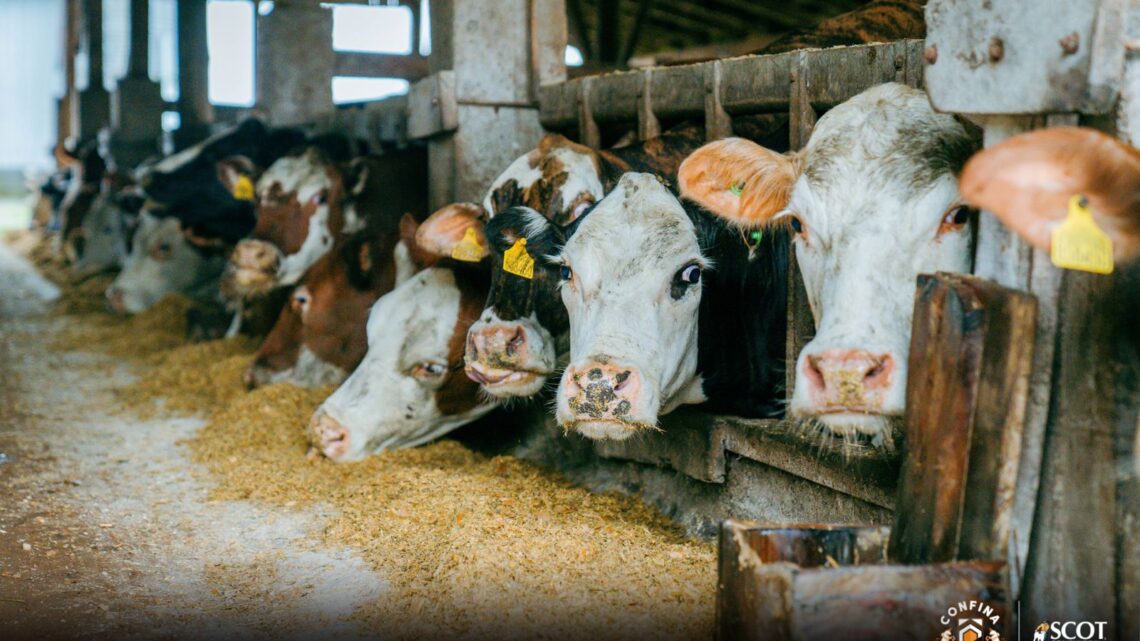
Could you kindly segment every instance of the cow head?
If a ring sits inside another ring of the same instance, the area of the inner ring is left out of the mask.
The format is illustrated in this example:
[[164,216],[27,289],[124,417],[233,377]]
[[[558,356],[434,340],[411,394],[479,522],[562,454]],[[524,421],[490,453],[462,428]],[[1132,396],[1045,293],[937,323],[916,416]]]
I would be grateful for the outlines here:
[[701,298],[701,272],[708,264],[701,252],[695,227],[682,205],[664,184],[651,174],[629,173],[580,223],[559,254],[562,300],[568,312],[570,329],[570,361],[562,377],[557,397],[557,420],[564,428],[576,430],[591,438],[624,439],[641,430],[656,428],[658,416],[681,404],[703,400],[700,378],[697,374],[698,316]]
[[150,308],[165,296],[176,293],[193,296],[206,294],[216,287],[224,262],[220,255],[202,249],[191,243],[201,241],[174,218],[159,218],[144,212],[134,239],[131,253],[123,270],[106,291],[109,306],[117,313],[138,313]]
[[367,349],[366,325],[370,308],[378,299],[424,266],[416,263],[407,247],[414,240],[417,224],[409,214],[400,221],[400,239],[361,232],[344,238],[339,247],[322,258],[310,269],[292,293],[277,322],[255,356],[253,364],[244,376],[248,387],[286,381],[303,386],[339,384],[359,364]]
[[314,263],[331,250],[344,225],[343,207],[343,183],[339,168],[317,147],[309,147],[302,154],[280,158],[259,177],[256,188],[256,225],[251,237],[238,243],[231,257],[225,280],[225,289],[240,297],[262,294],[278,286],[295,284]]
[[603,167],[598,152],[587,147],[573,142],[558,134],[548,134],[540,142],[537,148],[515,160],[496,178],[484,199],[483,206],[491,217],[513,206],[525,206],[537,211],[550,220],[563,224],[576,218],[604,195]]
[[954,117],[935,113],[923,92],[895,83],[872,88],[842,104],[820,118],[805,149],[785,156],[738,138],[710,143],[687,159],[679,172],[683,194],[744,227],[786,224],[795,232],[794,246],[817,329],[815,336],[804,348],[796,364],[795,392],[790,407],[791,415],[816,420],[835,434],[869,436],[873,441],[889,437],[891,419],[901,417],[905,403],[906,372],[916,275],[926,272],[970,270],[972,249],[971,210],[962,204],[955,175],[977,144]]
[[136,227],[143,199],[130,177],[118,172],[111,172],[104,179],[102,189],[79,228],[75,230],[64,244],[64,251],[70,258],[72,272],[79,278],[93,274],[120,268],[129,252],[130,239]]
[[1106,134],[1087,128],[1058,127],[1021,134],[980,152],[967,163],[962,174],[961,188],[963,196],[971,203],[991,211],[1005,224],[1041,250],[1050,251],[1052,233],[1068,214],[1068,200],[1075,195],[1087,196],[1094,220],[1112,239],[1116,261],[1128,261],[1140,256],[1140,151]]
[[[338,462],[358,460],[377,451],[418,445],[435,438],[492,410],[497,404],[480,398],[479,386],[462,374],[463,351],[468,328],[478,315],[488,290],[486,264],[447,260],[418,273],[381,298],[373,306],[367,324],[368,351],[359,366],[315,414],[310,423],[310,435],[318,451]],[[439,257],[451,256],[456,245],[464,244],[462,257],[481,261],[486,247],[477,208],[449,209],[432,215],[418,228],[412,254]]]

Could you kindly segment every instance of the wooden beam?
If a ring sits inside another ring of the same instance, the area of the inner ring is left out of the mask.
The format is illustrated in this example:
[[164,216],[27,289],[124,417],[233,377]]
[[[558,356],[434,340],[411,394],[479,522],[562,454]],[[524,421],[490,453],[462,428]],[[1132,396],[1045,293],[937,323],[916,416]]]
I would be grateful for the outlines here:
[[634,22],[629,34],[625,40],[619,60],[622,65],[626,64],[635,51],[641,36],[648,12],[654,0],[639,0],[638,5],[637,13],[634,18]]
[[342,76],[383,77],[400,78],[413,82],[428,76],[428,58],[417,54],[406,55],[354,52],[335,52],[334,75]]

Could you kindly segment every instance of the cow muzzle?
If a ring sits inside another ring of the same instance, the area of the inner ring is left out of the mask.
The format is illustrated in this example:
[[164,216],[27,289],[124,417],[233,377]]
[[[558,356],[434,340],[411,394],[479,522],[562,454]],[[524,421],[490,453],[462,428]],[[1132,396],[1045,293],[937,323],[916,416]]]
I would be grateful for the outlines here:
[[315,451],[335,462],[344,462],[351,460],[349,456],[351,452],[351,435],[348,429],[335,419],[322,411],[318,411],[311,420],[309,425],[310,439]]
[[222,291],[229,298],[245,298],[266,294],[278,285],[278,272],[284,257],[280,249],[271,243],[259,240],[243,240],[234,249],[222,280]]
[[636,368],[612,361],[597,359],[569,366],[563,376],[558,395],[558,421],[566,430],[575,430],[589,438],[623,440],[640,431],[656,428],[655,412],[651,419],[644,410],[643,378]]
[[831,349],[815,353],[805,353],[801,359],[796,394],[807,402],[793,404],[793,411],[796,415],[815,417],[828,426],[843,426],[839,431],[878,432],[877,422],[865,419],[872,417],[881,417],[901,413],[901,407],[895,407],[892,397],[898,377],[895,357],[889,353],[874,353],[861,349]]
[[468,333],[465,356],[465,372],[470,379],[480,384],[485,391],[495,397],[525,397],[534,395],[541,390],[554,366],[553,347],[536,332],[523,323],[496,322],[492,323],[476,323]]

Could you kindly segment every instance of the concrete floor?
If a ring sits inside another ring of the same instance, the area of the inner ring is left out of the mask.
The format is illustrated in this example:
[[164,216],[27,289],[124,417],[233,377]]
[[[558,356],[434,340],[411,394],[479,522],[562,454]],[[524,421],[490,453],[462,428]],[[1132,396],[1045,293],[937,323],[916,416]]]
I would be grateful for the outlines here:
[[370,638],[370,633],[350,618],[359,605],[382,594],[387,585],[353,549],[325,547],[309,534],[328,519],[322,508],[286,511],[248,502],[206,502],[210,481],[194,468],[180,442],[202,426],[201,419],[160,419],[145,421],[116,415],[113,391],[131,380],[127,368],[107,357],[52,351],[49,345],[62,320],[43,313],[56,290],[0,244],[0,639],[267,639]]
[[0,233],[15,229],[26,229],[31,219],[31,208],[27,199],[22,197],[0,196]]

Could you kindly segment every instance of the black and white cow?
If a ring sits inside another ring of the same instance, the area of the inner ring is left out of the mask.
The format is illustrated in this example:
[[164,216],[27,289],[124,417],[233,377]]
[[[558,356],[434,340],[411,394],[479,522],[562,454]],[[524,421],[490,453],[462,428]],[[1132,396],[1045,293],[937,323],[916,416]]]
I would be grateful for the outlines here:
[[708,144],[685,161],[679,176],[683,194],[745,229],[792,228],[795,250],[817,329],[814,338],[804,347],[796,365],[791,415],[813,421],[837,435],[867,437],[873,442],[889,442],[893,423],[904,414],[907,365],[916,275],[929,271],[968,272],[971,265],[973,212],[961,202],[957,175],[979,142],[952,116],[935,113],[924,92],[895,83],[872,87],[821,116],[805,149],[784,155],[737,138]]

